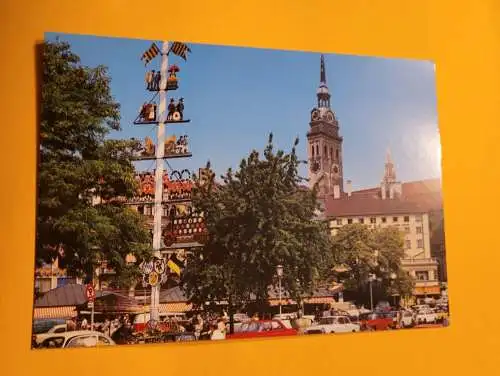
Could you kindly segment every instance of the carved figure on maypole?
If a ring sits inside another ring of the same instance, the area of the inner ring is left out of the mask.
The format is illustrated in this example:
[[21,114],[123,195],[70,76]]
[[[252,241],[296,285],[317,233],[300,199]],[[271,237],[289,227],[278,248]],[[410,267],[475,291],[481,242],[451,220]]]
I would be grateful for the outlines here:
[[175,99],[171,98],[169,103],[168,108],[167,120],[171,122],[180,122],[184,120],[183,114],[184,108],[184,98],[180,98],[176,104]]

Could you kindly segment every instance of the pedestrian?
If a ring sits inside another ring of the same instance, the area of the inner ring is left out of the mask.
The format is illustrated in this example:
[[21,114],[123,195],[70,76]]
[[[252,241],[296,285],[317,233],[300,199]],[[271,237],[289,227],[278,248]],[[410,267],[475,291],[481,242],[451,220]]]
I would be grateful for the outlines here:
[[71,318],[71,319],[67,321],[67,331],[75,331],[77,327],[75,318]]
[[86,318],[84,317],[81,322],[81,330],[87,330],[88,328],[88,322]]

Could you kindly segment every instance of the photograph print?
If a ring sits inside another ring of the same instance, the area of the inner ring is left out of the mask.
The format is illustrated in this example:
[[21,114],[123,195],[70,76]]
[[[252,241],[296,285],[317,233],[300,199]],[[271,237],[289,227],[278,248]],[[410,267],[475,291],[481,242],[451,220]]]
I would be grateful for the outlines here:
[[152,41],[47,33],[40,49],[41,76],[37,208],[32,349],[87,347],[194,341],[203,342],[384,331],[444,327],[450,324],[441,182],[441,156],[436,104],[434,63],[427,61],[197,44],[178,40]]

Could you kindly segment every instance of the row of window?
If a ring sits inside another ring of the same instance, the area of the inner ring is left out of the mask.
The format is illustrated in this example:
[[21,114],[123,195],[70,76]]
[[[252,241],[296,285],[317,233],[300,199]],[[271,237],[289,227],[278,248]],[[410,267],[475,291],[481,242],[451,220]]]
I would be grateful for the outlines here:
[[[370,221],[368,222],[375,225],[377,222],[377,218],[381,219],[380,220],[380,223],[387,223],[389,222],[388,217],[383,216],[385,217],[374,217],[366,218],[362,217],[358,218],[356,223],[360,223],[363,224],[365,223],[365,219]],[[345,223],[344,220],[346,220],[346,223],[349,224],[355,223],[353,218],[335,218],[332,220],[336,221],[336,225],[341,225]],[[400,222],[401,217],[396,216],[392,216],[392,223],[396,223]],[[403,222],[408,223],[410,222],[410,216],[403,216],[402,219]],[[415,221],[418,222],[422,222],[422,215],[417,215],[419,216],[415,216]]]
[[[311,145],[311,153],[312,157],[320,156],[318,143],[313,145]],[[323,156],[328,157],[328,149],[326,145],[324,145],[324,151]],[[335,149],[335,158],[338,162],[339,158],[339,149]],[[334,150],[331,146],[330,149],[330,156],[329,154],[330,159],[333,159]]]
[[[423,239],[417,239],[417,249],[423,249],[424,247],[424,243]],[[405,239],[405,248],[408,249],[412,249],[412,243],[411,239],[407,239],[406,241]]]

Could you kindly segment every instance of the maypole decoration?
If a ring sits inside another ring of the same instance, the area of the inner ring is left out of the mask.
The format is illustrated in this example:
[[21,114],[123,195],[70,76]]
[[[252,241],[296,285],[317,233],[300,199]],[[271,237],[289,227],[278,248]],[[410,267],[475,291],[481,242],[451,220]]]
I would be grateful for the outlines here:
[[135,153],[135,161],[152,160],[156,162],[154,173],[143,173],[138,176],[140,188],[136,200],[130,204],[137,204],[138,210],[145,215],[153,215],[153,242],[154,258],[141,264],[144,288],[151,286],[150,322],[154,323],[158,321],[159,313],[159,298],[160,286],[167,281],[169,270],[178,275],[180,271],[179,266],[172,261],[172,257],[164,258],[164,251],[162,221],[164,215],[165,194],[164,175],[164,164],[166,159],[191,157],[187,135],[166,137],[166,124],[187,123],[191,121],[185,118],[184,113],[185,103],[182,97],[178,99],[171,98],[167,106],[167,92],[176,90],[180,87],[178,73],[182,70],[175,64],[169,66],[168,58],[171,53],[180,57],[186,61],[188,52],[191,52],[190,48],[182,42],[174,42],[170,45],[166,40],[160,48],[154,43],[143,54],[141,58],[146,67],[156,56],[161,55],[160,70],[149,70],[145,76],[146,90],[153,93],[152,99],[141,106],[138,116],[133,123],[137,125],[157,125],[157,140],[156,144],[150,137],[146,137],[143,143],[139,143],[138,149]]

